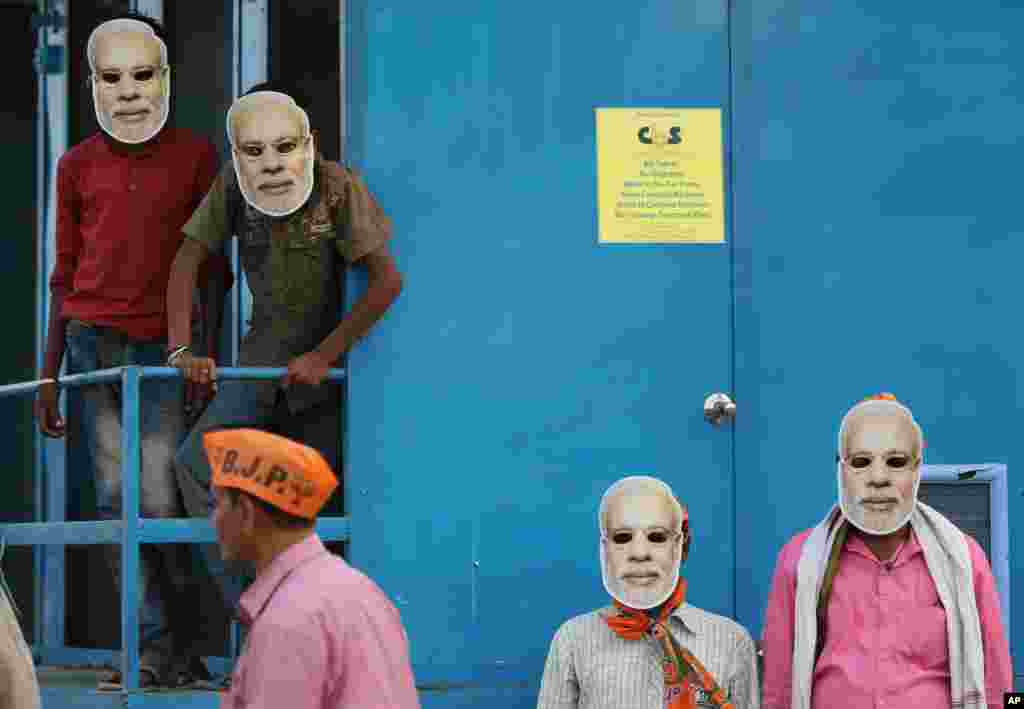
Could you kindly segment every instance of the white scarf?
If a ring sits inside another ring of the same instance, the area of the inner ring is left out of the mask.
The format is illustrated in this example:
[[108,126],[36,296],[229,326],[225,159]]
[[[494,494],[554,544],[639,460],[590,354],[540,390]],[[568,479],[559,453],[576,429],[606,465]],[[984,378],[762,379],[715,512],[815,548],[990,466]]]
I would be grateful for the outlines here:
[[[962,532],[938,511],[918,501],[909,521],[924,554],[926,564],[946,613],[952,707],[986,707],[984,660],[980,623],[974,590],[972,567],[968,545]],[[810,709],[817,637],[817,606],[818,596],[839,525],[831,523],[842,513],[835,505],[824,520],[817,525],[804,543],[797,570],[794,641],[792,663],[792,692],[791,709]]]
[[[0,570],[0,709],[41,709],[41,698],[32,655],[23,635],[18,621],[15,615],[3,575]],[[0,542],[0,560],[3,555],[3,546]]]

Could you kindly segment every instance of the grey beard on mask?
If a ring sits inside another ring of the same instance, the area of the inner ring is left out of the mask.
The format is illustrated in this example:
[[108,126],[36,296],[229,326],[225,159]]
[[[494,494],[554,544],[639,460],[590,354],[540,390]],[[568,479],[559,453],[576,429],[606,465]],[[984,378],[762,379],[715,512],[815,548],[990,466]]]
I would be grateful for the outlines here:
[[842,478],[842,471],[840,466],[839,477],[839,487],[840,507],[843,514],[850,523],[863,533],[878,536],[884,536],[896,532],[909,522],[916,506],[918,488],[920,483],[920,472],[914,486],[913,496],[902,501],[885,514],[870,514],[858,500],[854,494],[845,487]]
[[667,600],[675,589],[679,579],[681,561],[679,552],[675,552],[673,564],[674,571],[670,576],[662,575],[654,585],[647,587],[631,587],[620,577],[623,570],[609,568],[615,565],[607,557],[607,553],[603,546],[599,551],[601,563],[603,584],[607,593],[621,603],[632,608],[644,610],[659,606]]

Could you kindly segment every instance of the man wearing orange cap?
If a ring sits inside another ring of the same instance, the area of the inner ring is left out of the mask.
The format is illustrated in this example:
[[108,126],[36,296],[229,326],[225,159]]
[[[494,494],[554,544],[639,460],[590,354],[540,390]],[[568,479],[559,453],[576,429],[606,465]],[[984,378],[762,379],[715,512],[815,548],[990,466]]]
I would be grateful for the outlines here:
[[314,530],[315,518],[339,483],[319,452],[281,436],[253,429],[227,429],[203,433],[203,444],[213,472],[214,507],[212,517],[224,561],[246,561],[255,565],[256,579],[240,598],[240,616],[248,628],[246,647],[235,668],[230,688],[221,706],[235,708],[336,709],[340,707],[373,707],[381,709],[418,709],[419,705],[409,658],[407,638],[396,607],[373,581],[327,550]]
[[1013,674],[997,591],[988,561],[980,545],[937,511],[917,500],[924,444],[922,432],[909,410],[888,393],[860,402],[849,411],[840,425],[837,462],[838,502],[818,526],[797,535],[780,551],[765,618],[763,704],[764,709],[879,709],[903,707],[957,707],[966,709],[1002,706],[1002,693],[1012,689]]

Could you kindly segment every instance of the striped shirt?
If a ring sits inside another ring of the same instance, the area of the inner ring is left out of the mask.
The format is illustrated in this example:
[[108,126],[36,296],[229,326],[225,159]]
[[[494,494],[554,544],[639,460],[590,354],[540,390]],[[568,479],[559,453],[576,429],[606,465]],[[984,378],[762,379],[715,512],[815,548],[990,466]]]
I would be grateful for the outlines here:
[[[654,639],[646,636],[641,640],[625,640],[613,632],[603,618],[616,612],[612,606],[570,619],[554,635],[545,667],[537,709],[664,709],[664,676],[662,666],[663,652]],[[755,646],[749,633],[735,621],[683,603],[669,618],[669,630],[679,643],[693,653],[726,692],[735,709],[759,709],[759,693]],[[697,691],[697,707],[713,707],[703,691]]]

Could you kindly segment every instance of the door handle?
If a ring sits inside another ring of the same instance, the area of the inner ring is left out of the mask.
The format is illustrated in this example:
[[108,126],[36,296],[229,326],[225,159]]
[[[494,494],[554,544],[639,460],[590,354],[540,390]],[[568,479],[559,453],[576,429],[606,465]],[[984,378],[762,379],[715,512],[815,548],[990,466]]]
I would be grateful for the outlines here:
[[717,426],[728,420],[735,420],[736,405],[728,395],[720,392],[709,395],[704,402],[704,418],[713,425]]

